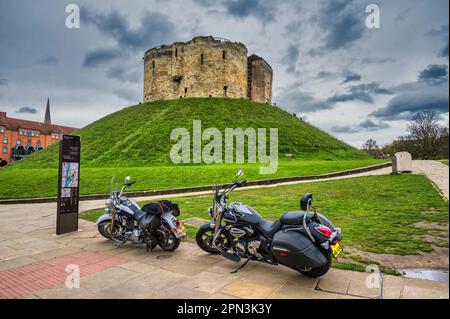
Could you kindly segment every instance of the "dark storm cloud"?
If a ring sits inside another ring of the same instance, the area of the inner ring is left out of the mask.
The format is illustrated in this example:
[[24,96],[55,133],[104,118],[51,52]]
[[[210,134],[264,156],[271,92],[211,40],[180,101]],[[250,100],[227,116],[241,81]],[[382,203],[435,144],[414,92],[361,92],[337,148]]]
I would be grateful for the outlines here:
[[296,64],[298,60],[299,56],[299,50],[297,46],[292,44],[288,47],[284,60],[287,66],[286,71],[289,73],[295,73],[296,71]]
[[47,65],[52,64],[56,64],[60,61],[59,60],[57,57],[51,56],[47,56],[49,57],[44,57],[39,60],[38,62],[41,64]]
[[354,73],[349,73],[341,83],[342,84],[343,84],[350,82],[359,81],[363,78],[362,77],[360,74]]
[[414,90],[401,92],[392,98],[385,107],[371,113],[370,115],[376,118],[386,120],[410,120],[414,114],[427,110],[431,110],[435,111],[439,114],[448,113],[449,109],[449,103],[448,82],[437,85],[418,85]]
[[83,66],[88,68],[95,67],[100,66],[98,65],[106,64],[117,58],[121,56],[121,51],[114,49],[100,48],[86,53],[83,62]]
[[275,8],[271,1],[257,0],[236,0],[232,1],[228,1],[224,2],[226,8],[228,13],[234,16],[244,18],[244,17],[253,16],[265,22],[269,22],[274,21],[275,17]]
[[443,48],[441,48],[438,54],[439,57],[443,57],[445,58],[447,57],[448,59],[449,53],[449,45],[448,40],[447,42]]
[[278,105],[286,109],[290,112],[296,112],[306,113],[315,112],[319,111],[333,108],[333,104],[315,98],[312,94],[302,91],[298,84],[293,84],[293,85],[286,87],[276,96],[275,100]]
[[132,50],[147,49],[162,43],[170,42],[176,29],[175,25],[170,21],[167,15],[159,12],[148,11],[144,12],[140,20],[140,24],[138,28],[130,28],[126,18],[118,12],[114,10],[108,13],[98,13],[91,9],[89,10],[83,10],[82,20],[97,27],[102,33],[115,39],[120,47]]
[[8,80],[4,78],[0,78],[0,86],[7,86],[8,84]]
[[371,119],[368,119],[354,126],[350,125],[338,126],[334,126],[331,128],[333,132],[338,133],[358,133],[362,131],[375,131],[383,129],[386,129],[390,127],[387,123],[377,122],[372,121]]
[[337,1],[329,1],[323,2],[319,17],[319,23],[322,29],[325,34],[323,39],[324,43],[322,49],[319,51],[328,50],[334,50],[348,47],[363,36],[364,30],[364,19],[363,15],[364,11],[364,7],[354,5],[353,1],[343,0],[339,0]]
[[449,56],[449,24],[444,24],[446,25],[442,25],[439,29],[432,29],[426,32],[425,31],[425,36],[441,38],[444,42],[444,43],[443,47],[439,50],[438,55],[440,57],[441,57],[445,58]]
[[368,57],[364,58],[360,61],[364,64],[377,64],[392,63],[396,62],[396,59],[392,58],[393,57],[381,58],[373,58]]
[[37,109],[32,107],[28,107],[27,106],[23,107],[17,110],[16,113],[24,113],[35,114],[37,113]]
[[446,25],[442,25],[439,29],[431,29],[426,32],[425,31],[425,36],[437,37],[444,36],[448,36],[449,32],[449,26],[448,24],[444,24]]
[[449,66],[445,65],[429,64],[424,70],[420,72],[419,76],[419,80],[424,81],[441,81],[447,79],[448,73],[448,67]]
[[106,75],[107,73],[108,78],[122,80],[120,81],[125,81],[134,83],[138,83],[140,79],[139,75],[134,72],[131,70],[120,65],[115,65],[117,66],[113,66],[108,69]]
[[390,95],[394,93],[385,88],[382,88],[378,82],[371,82],[373,83],[354,85],[349,87],[349,93],[339,94],[333,96],[328,98],[327,101],[331,103],[358,101],[372,104],[374,101],[374,95]]

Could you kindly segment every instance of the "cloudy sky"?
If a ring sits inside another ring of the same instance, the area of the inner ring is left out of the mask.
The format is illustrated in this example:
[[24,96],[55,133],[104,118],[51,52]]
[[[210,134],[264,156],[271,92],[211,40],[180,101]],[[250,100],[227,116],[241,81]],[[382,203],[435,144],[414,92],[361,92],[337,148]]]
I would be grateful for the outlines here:
[[[381,145],[405,133],[406,124],[413,114],[421,110],[432,109],[440,114],[442,124],[448,126],[449,96],[448,81],[449,2],[445,0],[393,0],[376,1],[380,9],[380,29],[366,28],[366,7],[372,1],[302,1],[224,0],[68,1],[54,0],[24,1],[0,0],[0,111],[7,111],[8,116],[43,121],[46,98],[50,97],[53,123],[81,127],[105,115],[142,100],[143,63],[142,58],[145,50],[156,45],[188,40],[197,35],[211,35],[245,43],[250,52],[262,56],[272,65],[274,72],[274,103],[303,117],[315,125],[358,147],[369,138],[375,138]],[[67,14],[64,9],[71,2],[81,7],[80,29],[68,29],[65,25]]]

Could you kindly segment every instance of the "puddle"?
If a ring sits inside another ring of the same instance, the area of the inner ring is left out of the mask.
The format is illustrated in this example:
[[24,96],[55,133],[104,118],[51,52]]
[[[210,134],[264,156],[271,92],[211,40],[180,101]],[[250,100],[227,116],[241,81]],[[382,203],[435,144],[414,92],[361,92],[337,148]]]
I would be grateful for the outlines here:
[[159,255],[155,258],[158,259],[160,260],[161,259],[168,259],[172,257],[172,255]]
[[409,269],[397,269],[397,270],[402,276],[406,278],[423,279],[444,282],[448,282],[449,280],[449,271],[447,270],[438,269],[422,268],[411,268]]

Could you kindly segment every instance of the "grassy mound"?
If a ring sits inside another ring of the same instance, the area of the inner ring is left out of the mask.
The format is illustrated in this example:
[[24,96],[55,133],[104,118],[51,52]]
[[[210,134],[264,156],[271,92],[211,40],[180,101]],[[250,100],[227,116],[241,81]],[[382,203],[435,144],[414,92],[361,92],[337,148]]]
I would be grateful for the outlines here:
[[[169,156],[170,149],[175,142],[170,140],[170,134],[173,129],[179,127],[187,128],[192,134],[192,120],[201,120],[203,130],[209,127],[216,127],[224,134],[225,128],[278,128],[279,142],[279,159],[285,158],[285,154],[293,154],[295,159],[310,160],[319,160],[368,159],[368,155],[347,144],[300,120],[291,114],[271,105],[261,104],[246,100],[222,98],[190,98],[186,99],[159,101],[131,106],[102,118],[79,130],[75,134],[81,136],[82,142],[81,160],[84,167],[130,167],[168,165],[173,165]],[[20,161],[14,163],[8,168],[57,168],[58,146],[55,144]]]

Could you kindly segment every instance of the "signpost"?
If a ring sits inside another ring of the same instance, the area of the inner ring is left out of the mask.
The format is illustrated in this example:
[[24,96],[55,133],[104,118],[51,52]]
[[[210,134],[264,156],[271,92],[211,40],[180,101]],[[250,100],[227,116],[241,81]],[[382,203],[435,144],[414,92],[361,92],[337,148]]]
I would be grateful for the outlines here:
[[79,190],[80,147],[80,136],[63,135],[61,142],[60,140],[59,159],[58,186],[57,213],[57,218],[56,233],[57,235],[79,230],[78,229]]

